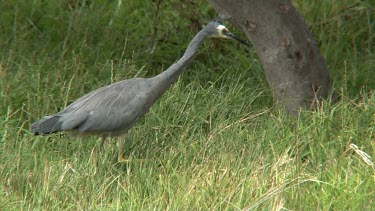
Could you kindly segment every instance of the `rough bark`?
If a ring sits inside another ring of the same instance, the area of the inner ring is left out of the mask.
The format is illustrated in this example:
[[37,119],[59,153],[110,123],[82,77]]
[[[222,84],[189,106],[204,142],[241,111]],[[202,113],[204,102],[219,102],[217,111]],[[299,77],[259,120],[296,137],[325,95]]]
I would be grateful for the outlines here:
[[246,34],[248,38],[252,43],[262,64],[269,84],[274,95],[275,100],[283,105],[290,114],[295,114],[301,107],[305,108],[309,108],[316,102],[322,98],[327,98],[331,88],[331,83],[329,74],[324,60],[320,54],[319,49],[310,31],[302,18],[289,0],[210,0],[213,6],[219,14],[226,16]]

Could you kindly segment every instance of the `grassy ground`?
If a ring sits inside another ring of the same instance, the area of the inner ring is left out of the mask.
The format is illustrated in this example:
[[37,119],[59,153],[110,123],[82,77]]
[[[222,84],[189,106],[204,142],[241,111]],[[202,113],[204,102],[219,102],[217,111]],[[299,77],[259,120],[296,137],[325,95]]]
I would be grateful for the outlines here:
[[46,137],[35,137],[28,130],[30,123],[46,114],[57,112],[81,95],[106,84],[127,78],[150,76],[160,72],[176,60],[202,24],[214,17],[215,13],[208,5],[199,6],[188,1],[53,1],[10,1],[0,3],[0,73],[1,77],[0,120],[0,210],[178,210],[183,209],[220,210],[366,210],[375,209],[375,167],[365,153],[375,158],[375,37],[375,10],[370,0],[359,1],[345,0],[338,2],[332,0],[316,1],[293,1],[311,26],[325,57],[337,91],[344,97],[335,106],[327,102],[317,112],[303,111],[294,120],[272,104],[272,97],[255,53],[229,41],[206,41],[191,67],[151,110],[126,136],[126,154],[129,163],[116,164],[117,149],[115,140],[107,142],[104,152],[97,154],[98,139],[94,137],[75,138],[65,134],[57,134]]

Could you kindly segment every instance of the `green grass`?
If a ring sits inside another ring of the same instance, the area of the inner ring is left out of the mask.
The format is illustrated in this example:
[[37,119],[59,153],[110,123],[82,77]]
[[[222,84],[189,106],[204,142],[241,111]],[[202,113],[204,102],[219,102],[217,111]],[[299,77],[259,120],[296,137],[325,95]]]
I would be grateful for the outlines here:
[[128,163],[116,164],[117,154],[116,140],[108,141],[102,154],[97,153],[98,137],[75,138],[64,133],[43,137],[34,137],[29,130],[30,123],[44,115],[56,112],[85,93],[111,82],[133,77],[145,77],[159,73],[175,61],[202,24],[214,17],[215,13],[207,4],[200,6],[184,1],[39,1],[10,1],[0,3],[0,78],[1,82],[0,115],[0,210],[246,210],[375,210],[375,166],[371,166],[372,158],[366,163],[363,152],[375,158],[375,39],[375,10],[371,1],[293,1],[313,30],[328,65],[336,89],[342,96],[342,100],[333,106],[328,99],[318,111],[301,111],[297,118],[291,118],[281,109],[273,105],[272,97],[255,52],[229,41],[207,40],[201,47],[201,52],[176,84],[153,106],[151,110],[125,137],[127,143],[125,151]]

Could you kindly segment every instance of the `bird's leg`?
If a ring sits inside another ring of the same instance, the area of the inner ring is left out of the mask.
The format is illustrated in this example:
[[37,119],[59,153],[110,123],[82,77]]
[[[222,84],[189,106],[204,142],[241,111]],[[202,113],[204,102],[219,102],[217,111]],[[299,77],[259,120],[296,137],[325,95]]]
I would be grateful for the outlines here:
[[104,143],[106,138],[104,137],[102,137],[99,144],[99,151],[102,151],[103,149]]
[[91,157],[93,158],[93,163],[95,167],[96,170],[95,171],[99,168],[97,168],[98,166],[99,158],[103,157],[101,155],[102,151],[103,153],[103,148],[106,137],[104,137],[104,136],[100,138],[99,146],[96,148],[94,147],[92,151]]
[[118,153],[118,162],[122,162],[126,161],[124,157],[124,148],[125,140],[121,138],[120,138],[119,142]]

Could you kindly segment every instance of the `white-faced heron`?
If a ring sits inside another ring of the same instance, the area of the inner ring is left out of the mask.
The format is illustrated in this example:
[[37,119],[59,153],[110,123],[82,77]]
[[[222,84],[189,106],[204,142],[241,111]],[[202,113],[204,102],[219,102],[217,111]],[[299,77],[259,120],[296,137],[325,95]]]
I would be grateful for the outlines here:
[[[78,99],[63,110],[55,114],[44,117],[31,125],[31,130],[35,135],[44,134],[50,134],[59,131],[68,131],[80,135],[87,135],[91,134],[100,136],[102,139],[100,146],[101,147],[106,137],[110,137],[119,136],[126,133],[142,117],[148,112],[150,108],[161,96],[178,78],[191,62],[199,47],[203,40],[210,37],[234,39],[244,44],[249,45],[232,34],[231,34],[221,22],[216,20],[208,23],[193,39],[189,44],[183,56],[166,70],[157,76],[150,78],[134,78],[107,85],[91,92]],[[124,140],[120,140],[118,156],[119,161],[123,160],[123,152]]]

